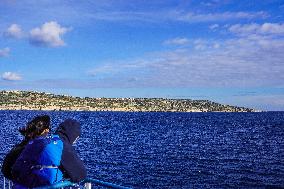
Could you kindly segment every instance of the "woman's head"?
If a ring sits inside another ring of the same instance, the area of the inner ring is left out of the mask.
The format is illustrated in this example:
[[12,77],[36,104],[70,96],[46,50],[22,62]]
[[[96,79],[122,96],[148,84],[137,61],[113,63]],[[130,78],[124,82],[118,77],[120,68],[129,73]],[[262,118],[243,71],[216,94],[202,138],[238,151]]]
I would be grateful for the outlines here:
[[38,116],[34,118],[34,119],[27,123],[26,127],[20,128],[19,131],[25,138],[26,139],[32,139],[36,137],[44,134],[49,132],[50,126],[50,118],[48,115],[44,115],[42,116]]

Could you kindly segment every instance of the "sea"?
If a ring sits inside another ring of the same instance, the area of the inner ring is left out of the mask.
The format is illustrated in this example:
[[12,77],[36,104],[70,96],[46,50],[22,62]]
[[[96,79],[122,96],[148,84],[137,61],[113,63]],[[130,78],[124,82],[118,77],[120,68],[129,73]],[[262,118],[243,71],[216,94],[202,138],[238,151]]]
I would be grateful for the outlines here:
[[82,125],[82,134],[75,147],[86,166],[88,171],[88,177],[133,188],[186,188],[284,188],[284,112],[233,113],[176,113],[154,112],[91,112],[45,111],[0,111],[0,163],[2,163],[5,155],[16,143],[20,142],[22,138],[17,129],[23,126],[34,117],[38,115],[50,115],[52,120],[52,130],[54,131],[59,124],[68,118],[77,119]]

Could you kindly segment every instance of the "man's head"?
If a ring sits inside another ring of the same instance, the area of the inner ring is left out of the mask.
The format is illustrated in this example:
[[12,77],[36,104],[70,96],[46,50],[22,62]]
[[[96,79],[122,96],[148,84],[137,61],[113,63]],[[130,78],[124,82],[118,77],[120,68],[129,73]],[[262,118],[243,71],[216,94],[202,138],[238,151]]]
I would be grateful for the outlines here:
[[60,135],[66,137],[70,144],[73,144],[76,140],[81,134],[81,127],[79,123],[75,120],[71,119],[68,119],[66,120],[60,124],[58,128],[55,133]]

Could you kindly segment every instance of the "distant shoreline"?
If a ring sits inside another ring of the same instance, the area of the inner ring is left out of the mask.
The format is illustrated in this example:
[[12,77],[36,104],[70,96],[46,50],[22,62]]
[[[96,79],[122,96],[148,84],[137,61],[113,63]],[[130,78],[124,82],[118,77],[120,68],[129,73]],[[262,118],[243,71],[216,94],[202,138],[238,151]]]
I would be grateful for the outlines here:
[[[59,110],[41,109],[6,109],[0,108],[0,111],[37,111],[56,112],[127,112],[132,113],[130,112],[137,113],[139,112],[144,113],[153,113],[157,112],[170,113],[252,113],[271,112],[275,112],[273,111],[257,111],[259,110],[253,111],[247,111],[249,112],[243,111],[150,111],[144,110],[146,111],[134,110]],[[278,112],[282,112],[280,111],[275,111]]]
[[40,111],[59,112],[69,112],[67,111],[76,112],[146,112],[155,112],[176,113],[174,112],[179,113],[251,113],[270,112],[282,112],[280,111],[262,111],[258,110],[250,111],[157,111],[139,110],[119,110],[115,109],[113,110],[109,109],[97,110],[84,110],[60,109],[62,110],[58,109],[7,109],[0,107],[0,111]]
[[83,98],[63,95],[57,95],[46,93],[30,91],[0,91],[0,110],[30,110],[34,111],[38,110],[45,111],[99,111],[144,112],[261,112],[256,110],[249,108],[226,105],[221,104],[207,100],[176,99],[152,98],[91,98],[87,97]]

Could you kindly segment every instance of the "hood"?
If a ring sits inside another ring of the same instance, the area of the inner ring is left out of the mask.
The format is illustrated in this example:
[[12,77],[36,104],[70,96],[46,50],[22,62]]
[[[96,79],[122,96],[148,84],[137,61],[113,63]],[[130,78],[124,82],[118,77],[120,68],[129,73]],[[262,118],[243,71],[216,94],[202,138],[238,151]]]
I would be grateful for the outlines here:
[[68,119],[66,120],[60,124],[55,133],[56,134],[67,139],[71,145],[73,143],[76,139],[78,137],[81,135],[81,127],[79,123],[75,120],[71,119]]

